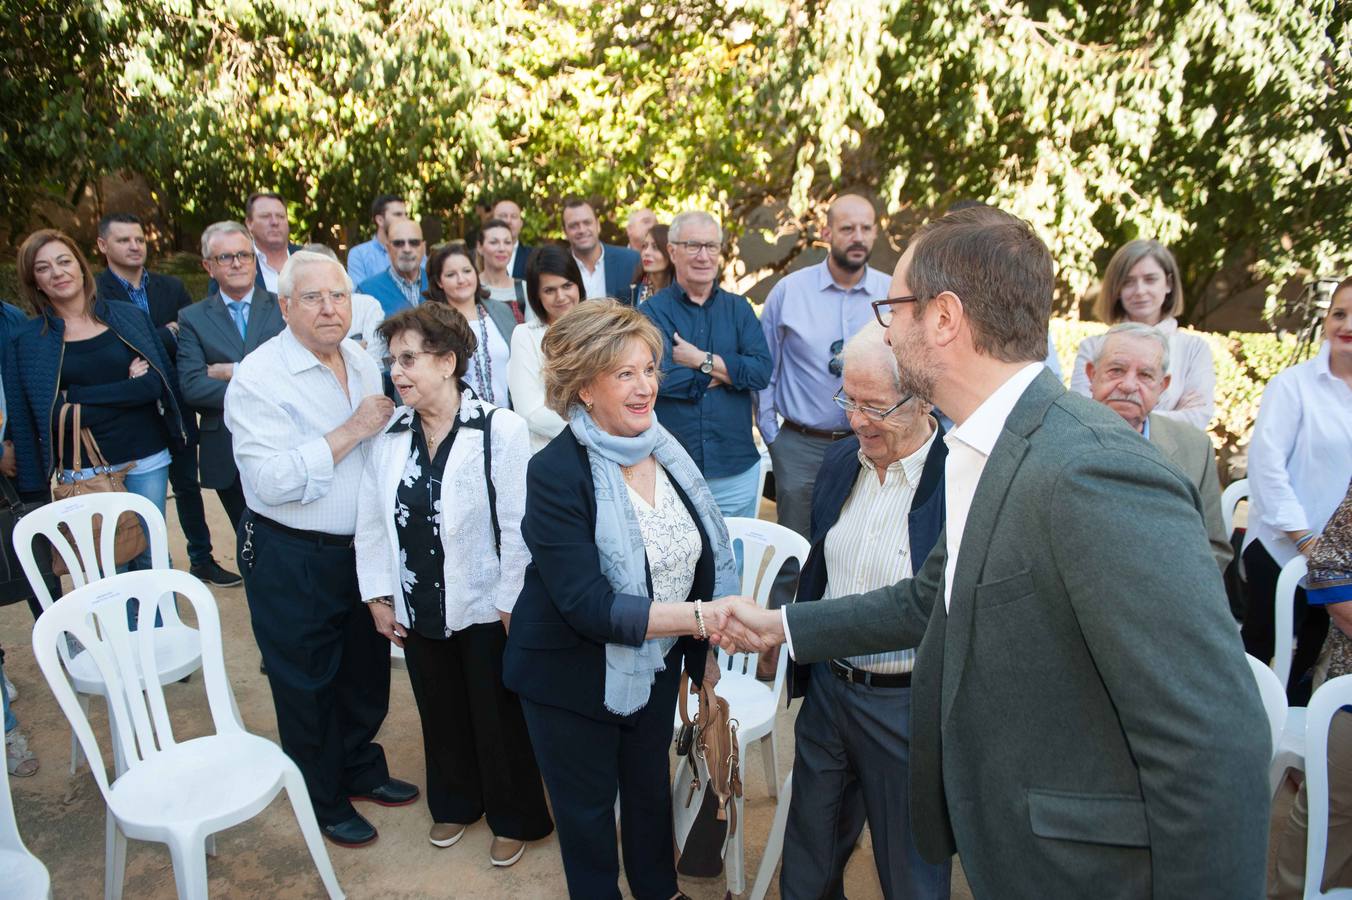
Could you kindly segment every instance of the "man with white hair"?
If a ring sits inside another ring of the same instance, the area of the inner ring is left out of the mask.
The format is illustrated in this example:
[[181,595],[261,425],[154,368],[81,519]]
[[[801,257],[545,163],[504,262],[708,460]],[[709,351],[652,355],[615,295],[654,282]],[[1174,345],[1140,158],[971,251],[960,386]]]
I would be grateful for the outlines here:
[[[794,789],[789,811],[781,876],[783,898],[817,898],[841,895],[843,872],[867,819],[883,897],[934,900],[949,897],[951,863],[931,864],[920,858],[911,835],[908,781],[913,648],[792,666],[790,695],[806,697],[795,723]],[[927,557],[943,527],[945,515],[944,468],[947,449],[929,403],[901,391],[897,363],[879,325],[871,322],[843,347],[843,384],[832,399],[846,416],[854,435],[829,445],[813,489],[811,521],[812,550],[803,566],[797,602],[845,596],[882,587],[911,576]]]
[[1157,447],[1164,456],[1188,476],[1200,494],[1203,516],[1213,554],[1221,571],[1225,570],[1233,556],[1233,548],[1224,528],[1221,510],[1221,493],[1214,451],[1208,435],[1182,420],[1156,415],[1153,411],[1160,397],[1170,384],[1168,338],[1155,327],[1135,322],[1123,322],[1109,329],[1099,349],[1097,358],[1085,365],[1092,398],[1117,412],[1129,425]]
[[339,846],[360,847],[376,840],[376,829],[352,807],[353,799],[394,806],[415,802],[419,789],[389,776],[382,747],[374,742],[389,706],[389,643],[373,629],[358,588],[353,541],[357,493],[365,461],[367,440],[388,424],[394,404],[382,395],[379,369],[360,347],[345,339],[350,325],[352,284],[341,264],[320,254],[302,251],[292,254],[279,276],[278,299],[287,327],[240,362],[225,396],[225,420],[235,437],[234,448],[248,509],[241,529],[240,559],[254,632],[272,689],[281,746],[300,768],[323,833]]
[[650,297],[639,309],[656,324],[664,339],[663,376],[655,409],[662,424],[681,442],[704,476],[724,516],[757,516],[760,457],[751,434],[752,394],[768,385],[771,362],[763,333],[747,298],[719,288],[722,229],[717,219],[702,210],[678,213],[669,226],[668,246],[675,271],[672,284]]

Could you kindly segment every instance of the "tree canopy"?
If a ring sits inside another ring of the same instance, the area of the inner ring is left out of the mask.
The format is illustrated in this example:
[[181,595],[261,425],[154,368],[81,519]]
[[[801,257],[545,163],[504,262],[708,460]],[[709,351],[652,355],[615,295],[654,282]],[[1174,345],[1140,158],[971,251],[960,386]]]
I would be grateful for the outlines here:
[[152,185],[165,216],[187,230],[240,211],[243,195],[262,186],[287,195],[300,230],[327,236],[363,222],[372,195],[405,191],[421,213],[462,222],[477,199],[506,193],[521,199],[532,231],[552,234],[558,198],[588,193],[618,207],[642,202],[667,215],[694,204],[723,215],[736,233],[753,211],[771,203],[777,227],[805,244],[824,203],[845,186],[872,188],[895,224],[922,220],[961,198],[994,202],[1031,220],[1053,249],[1065,304],[1089,290],[1115,246],[1135,236],[1154,236],[1175,247],[1192,297],[1218,279],[1283,281],[1295,272],[1340,273],[1352,262],[1352,178],[1348,126],[1352,119],[1352,30],[1345,7],[1331,1],[1229,0],[1069,3],[956,0],[693,0],[673,5],[646,0],[406,0],[6,0],[0,28],[3,212],[18,235],[39,198],[72,198],[103,172],[139,172]]

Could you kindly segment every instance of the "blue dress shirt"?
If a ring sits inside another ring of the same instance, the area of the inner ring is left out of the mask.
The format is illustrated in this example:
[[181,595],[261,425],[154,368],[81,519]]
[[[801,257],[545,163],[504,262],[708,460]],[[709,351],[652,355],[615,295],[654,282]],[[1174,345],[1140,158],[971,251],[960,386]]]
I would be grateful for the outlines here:
[[354,285],[359,285],[368,279],[385,271],[390,265],[389,253],[375,236],[370,239],[349,249],[347,259],[347,271]]
[[[663,336],[662,380],[655,408],[660,422],[680,441],[706,478],[718,478],[741,474],[760,460],[752,436],[752,392],[764,389],[769,383],[771,359],[760,325],[747,298],[716,288],[702,305],[692,302],[684,289],[675,282],[646,301],[639,310],[656,324]],[[711,376],[672,361],[672,332],[697,347],[722,357],[732,383],[710,389]]]
[[134,285],[124,279],[110,267],[108,271],[116,278],[128,295],[131,301],[143,311],[150,314],[147,289],[148,273],[146,269],[142,268],[139,283]]

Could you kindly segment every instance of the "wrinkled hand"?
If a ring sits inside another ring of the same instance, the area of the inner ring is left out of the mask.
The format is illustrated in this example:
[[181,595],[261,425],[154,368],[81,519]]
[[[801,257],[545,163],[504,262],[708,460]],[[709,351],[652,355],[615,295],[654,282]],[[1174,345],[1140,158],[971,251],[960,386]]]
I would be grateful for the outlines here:
[[362,438],[370,437],[376,434],[386,425],[395,408],[393,403],[388,397],[381,395],[369,395],[362,400],[349,421],[358,431]]
[[379,602],[373,602],[368,604],[377,631],[389,640],[396,646],[403,647],[403,639],[407,634],[403,627],[397,622],[393,608]]
[[672,342],[672,353],[673,361],[680,365],[697,369],[705,362],[706,353],[683,339],[679,334],[674,332]]
[[146,374],[149,370],[149,364],[143,357],[136,357],[131,363],[129,367],[129,378],[136,378]]
[[780,611],[761,609],[751,598],[740,596],[729,596],[721,599],[714,604],[713,619],[707,623],[710,633],[710,642],[729,653],[744,652],[763,652],[783,642],[784,638]]
[[207,365],[207,376],[214,379],[228,381],[232,379],[235,363],[215,363]]

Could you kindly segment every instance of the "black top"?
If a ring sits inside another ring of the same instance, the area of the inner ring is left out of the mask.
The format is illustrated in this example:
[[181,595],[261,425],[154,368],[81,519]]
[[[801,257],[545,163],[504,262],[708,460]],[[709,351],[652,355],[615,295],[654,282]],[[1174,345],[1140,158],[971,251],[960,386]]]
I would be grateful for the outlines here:
[[[108,462],[118,464],[136,460],[158,453],[169,446],[157,405],[163,392],[163,382],[153,370],[138,378],[128,378],[129,366],[138,355],[110,328],[93,338],[65,343],[59,383],[67,402],[81,404],[82,426],[90,429]],[[65,469],[73,468],[73,413],[65,437],[65,454],[59,465]],[[60,402],[53,407],[53,417],[60,417]],[[86,455],[85,466],[90,464]]]
[[411,628],[421,636],[432,639],[443,639],[450,636],[446,628],[443,546],[440,535],[442,478],[452,445],[459,431],[460,419],[456,415],[450,431],[433,457],[429,452],[420,418],[415,412],[411,425],[412,439],[410,454],[397,487],[394,517],[401,562],[400,580]]

